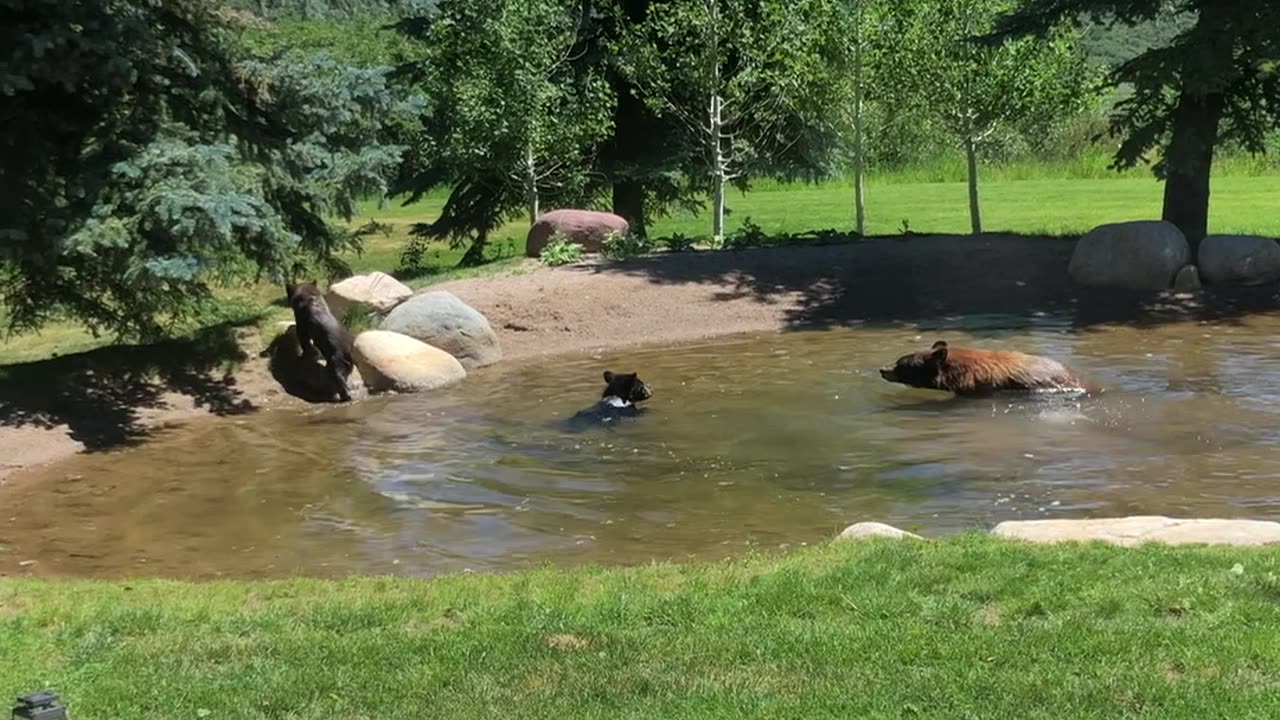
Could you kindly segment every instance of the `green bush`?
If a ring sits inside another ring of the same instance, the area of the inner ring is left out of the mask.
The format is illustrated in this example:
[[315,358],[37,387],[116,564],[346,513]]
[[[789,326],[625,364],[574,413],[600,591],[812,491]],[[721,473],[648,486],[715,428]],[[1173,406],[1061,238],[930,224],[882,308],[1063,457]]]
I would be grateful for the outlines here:
[[641,256],[653,250],[653,243],[649,239],[632,234],[624,234],[612,232],[602,241],[602,255],[611,259],[626,259]]
[[556,236],[544,247],[539,256],[540,261],[544,264],[550,266],[560,266],[578,262],[582,256],[583,247],[580,243],[569,242],[561,236]]
[[771,237],[764,231],[762,227],[754,222],[749,217],[744,220],[743,225],[726,236],[724,243],[725,249],[737,249],[759,247],[765,247],[771,244]]
[[677,233],[660,239],[659,242],[672,252],[687,252],[693,249],[698,243],[700,239],[684,235],[681,233]]

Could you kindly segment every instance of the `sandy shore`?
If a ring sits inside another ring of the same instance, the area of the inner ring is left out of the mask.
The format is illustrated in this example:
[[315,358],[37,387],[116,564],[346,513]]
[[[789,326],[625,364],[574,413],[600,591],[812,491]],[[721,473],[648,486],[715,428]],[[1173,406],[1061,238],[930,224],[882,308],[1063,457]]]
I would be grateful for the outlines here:
[[[1078,325],[1160,317],[1161,312],[1186,313],[1187,307],[1161,307],[1161,299],[1095,291],[1080,294],[1064,273],[1073,244],[1068,240],[989,235],[979,237],[921,236],[836,245],[658,255],[620,263],[591,263],[561,268],[543,268],[535,262],[512,274],[450,282],[429,288],[451,291],[486,315],[501,338],[507,363],[630,345],[678,343],[734,333],[917,322],[955,315],[1069,312]],[[8,367],[0,407],[0,480],[23,468],[49,463],[84,450],[97,451],[143,441],[154,427],[210,416],[239,415],[299,401],[282,392],[260,357],[261,338],[228,339],[238,359],[234,373],[225,373],[227,348],[216,354],[204,349],[109,349],[32,365]],[[1221,313],[1248,311],[1246,306],[1222,305]],[[1274,302],[1274,291],[1268,289],[1265,302]]]

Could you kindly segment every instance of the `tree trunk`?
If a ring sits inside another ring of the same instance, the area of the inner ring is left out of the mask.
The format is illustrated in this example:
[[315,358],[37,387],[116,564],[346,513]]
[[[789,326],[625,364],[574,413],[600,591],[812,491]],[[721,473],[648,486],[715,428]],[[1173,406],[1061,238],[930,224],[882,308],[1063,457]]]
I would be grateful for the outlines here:
[[854,149],[854,187],[855,231],[860,238],[866,235],[864,132],[862,115],[863,105],[863,82],[862,11],[864,0],[858,0],[855,22],[855,41],[854,74],[855,90],[853,114]]
[[632,180],[615,181],[612,188],[612,212],[622,217],[628,221],[630,233],[637,237],[646,237],[644,201],[645,188],[640,181]]
[[716,247],[723,246],[725,235],[725,216],[727,173],[726,160],[723,147],[722,102],[719,94],[713,94],[710,103],[710,134],[712,145],[713,203],[713,240]]
[[1231,29],[1224,27],[1222,3],[1204,3],[1192,32],[1207,54],[1189,53],[1184,62],[1195,64],[1184,68],[1178,105],[1173,114],[1170,141],[1164,155],[1164,189],[1162,218],[1178,227],[1189,241],[1193,263],[1198,256],[1199,244],[1207,234],[1209,209],[1211,168],[1221,120],[1225,109],[1225,98],[1218,73],[1225,73],[1232,63]]
[[535,157],[532,145],[528,145],[526,149],[524,186],[526,203],[530,226],[536,223],[539,213],[539,195],[537,187],[537,169]]
[[459,261],[457,267],[476,267],[483,264],[485,260],[485,253],[487,249],[487,234],[481,234],[475,239]]
[[[616,98],[613,116],[613,135],[603,148],[603,168],[611,185],[612,211],[628,221],[630,232],[638,237],[645,237],[647,233],[645,212],[646,184],[642,176],[654,136],[660,134],[651,112],[637,96],[635,89],[613,64],[608,63],[606,73]],[[648,12],[649,0],[620,0],[617,5],[622,11],[622,32],[627,27],[643,22]],[[593,3],[584,3],[584,16],[590,17],[595,9]],[[598,3],[603,6],[613,7],[612,3]]]
[[969,204],[972,233],[976,235],[983,233],[982,227],[979,188],[977,148],[975,141],[971,137],[966,139],[965,146],[968,170],[968,184]]
[[1199,244],[1207,234],[1210,196],[1210,178],[1215,146],[1226,99],[1221,94],[1195,95],[1184,89],[1174,114],[1170,143],[1165,155],[1165,181],[1162,218],[1178,227],[1185,235],[1190,245],[1193,261],[1198,255]]

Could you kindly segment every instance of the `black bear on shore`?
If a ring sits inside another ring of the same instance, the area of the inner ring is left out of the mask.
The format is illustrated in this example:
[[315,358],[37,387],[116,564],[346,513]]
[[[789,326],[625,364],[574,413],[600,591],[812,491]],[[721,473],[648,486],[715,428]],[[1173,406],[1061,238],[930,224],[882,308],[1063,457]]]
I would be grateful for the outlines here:
[[286,284],[287,297],[294,314],[297,337],[305,357],[318,352],[325,360],[327,372],[333,382],[334,390],[341,401],[346,402],[352,400],[346,383],[353,369],[353,337],[332,313],[318,288],[312,283]]
[[645,410],[636,404],[652,398],[652,392],[648,385],[638,378],[636,373],[615,373],[606,370],[603,374],[606,385],[600,400],[592,407],[579,412],[569,419],[570,427],[581,428],[591,425],[613,422],[621,418],[638,416]]
[[944,341],[938,341],[929,350],[901,356],[893,365],[879,370],[883,379],[915,388],[942,390],[965,396],[976,396],[1005,391],[1082,393],[1097,394],[1102,389],[1056,360],[1017,352],[951,348]]

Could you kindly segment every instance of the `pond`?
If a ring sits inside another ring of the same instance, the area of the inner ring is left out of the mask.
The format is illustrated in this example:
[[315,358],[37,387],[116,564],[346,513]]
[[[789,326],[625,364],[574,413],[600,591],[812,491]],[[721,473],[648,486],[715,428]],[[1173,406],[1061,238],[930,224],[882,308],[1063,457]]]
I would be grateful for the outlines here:
[[[1152,328],[1098,327],[1077,331],[1063,318],[966,317],[924,328],[903,326],[755,335],[678,348],[630,350],[523,365],[517,361],[476,372],[460,386],[428,395],[379,398],[347,406],[271,412],[173,429],[134,449],[77,457],[0,490],[0,562],[6,572],[83,576],[262,577],[504,570],[535,565],[707,559],[822,541],[854,521],[878,520],[933,536],[989,526],[1003,519],[1157,513],[1188,516],[1280,517],[1280,321],[1262,315],[1234,324],[1171,323]],[[1009,348],[1056,357],[1103,383],[1109,392],[1083,400],[963,400],[884,383],[876,368],[937,339],[970,346]],[[645,415],[616,426],[569,433],[564,420],[599,397],[602,370],[638,371],[656,392]]]

